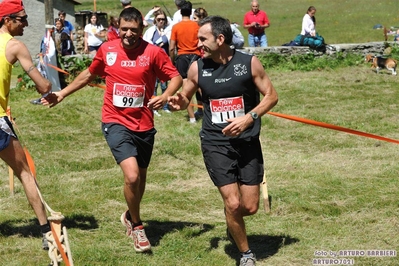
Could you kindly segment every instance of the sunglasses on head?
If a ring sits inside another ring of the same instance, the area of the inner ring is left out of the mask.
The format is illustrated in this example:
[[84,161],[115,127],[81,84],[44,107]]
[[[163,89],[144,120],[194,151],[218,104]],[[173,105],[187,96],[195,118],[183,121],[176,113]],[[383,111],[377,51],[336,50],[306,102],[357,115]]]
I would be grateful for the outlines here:
[[23,23],[27,22],[28,18],[28,15],[22,16],[16,16],[12,15],[11,17],[10,15],[10,18],[18,20],[22,23]]

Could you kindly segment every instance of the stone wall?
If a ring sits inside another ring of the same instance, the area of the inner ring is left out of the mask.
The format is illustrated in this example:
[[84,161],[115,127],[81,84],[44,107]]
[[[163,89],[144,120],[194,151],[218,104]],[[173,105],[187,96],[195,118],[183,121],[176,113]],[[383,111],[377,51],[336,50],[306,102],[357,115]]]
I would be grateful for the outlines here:
[[273,53],[282,55],[287,56],[305,54],[314,54],[315,56],[330,55],[336,54],[337,52],[348,53],[352,53],[364,55],[368,54],[379,55],[386,55],[390,54],[390,48],[386,49],[388,43],[389,46],[399,45],[399,43],[395,42],[369,42],[371,43],[349,44],[337,44],[329,45],[329,49],[326,49],[326,53],[319,52],[315,50],[308,47],[302,46],[281,46],[259,47],[244,47],[242,50],[248,53],[253,54],[264,54]]

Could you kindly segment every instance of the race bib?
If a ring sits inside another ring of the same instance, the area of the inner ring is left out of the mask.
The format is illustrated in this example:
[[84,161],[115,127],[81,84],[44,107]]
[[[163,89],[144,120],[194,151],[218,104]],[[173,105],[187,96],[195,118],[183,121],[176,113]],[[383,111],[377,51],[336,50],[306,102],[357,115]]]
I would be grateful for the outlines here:
[[128,108],[138,108],[143,107],[144,100],[145,94],[145,85],[132,85],[116,83],[114,84],[113,95],[113,102],[114,106]]
[[210,106],[212,117],[212,122],[217,124],[222,123],[227,123],[226,119],[227,119],[244,116],[245,114],[243,96],[238,96],[240,97],[224,98],[220,99],[210,100]]

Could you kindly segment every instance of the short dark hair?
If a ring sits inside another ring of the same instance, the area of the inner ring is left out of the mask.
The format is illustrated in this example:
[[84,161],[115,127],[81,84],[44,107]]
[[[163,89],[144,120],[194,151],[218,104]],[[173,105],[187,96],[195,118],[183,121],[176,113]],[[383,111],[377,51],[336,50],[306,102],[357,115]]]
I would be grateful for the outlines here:
[[185,0],[175,0],[175,5],[180,8],[181,8],[181,6],[187,1]]
[[134,21],[138,22],[139,26],[142,28],[144,27],[143,18],[143,17],[140,11],[137,9],[133,7],[130,7],[123,9],[119,16],[119,24],[121,23],[121,19],[122,19],[126,21]]
[[207,24],[210,24],[212,33],[215,38],[216,39],[220,34],[224,35],[226,44],[231,45],[233,37],[233,35],[230,24],[229,20],[224,18],[220,16],[208,16],[199,21],[199,25],[200,27]]
[[180,9],[181,15],[184,16],[190,16],[192,12],[192,3],[189,1],[185,1],[182,5]]
[[66,12],[62,10],[58,12],[58,16],[63,15],[65,18],[66,16]]

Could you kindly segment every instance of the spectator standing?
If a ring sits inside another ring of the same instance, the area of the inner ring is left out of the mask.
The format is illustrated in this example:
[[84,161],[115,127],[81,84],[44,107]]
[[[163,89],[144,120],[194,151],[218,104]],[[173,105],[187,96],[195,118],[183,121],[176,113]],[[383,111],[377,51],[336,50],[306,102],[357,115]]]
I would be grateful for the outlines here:
[[110,16],[109,24],[110,24],[107,31],[107,41],[111,41],[119,38],[119,19],[118,17]]
[[[200,21],[200,27],[198,35],[200,48],[204,50],[204,57],[193,63],[189,70],[187,81],[182,91],[169,98],[169,104],[173,110],[182,110],[188,107],[190,101],[197,89],[201,87],[204,110],[204,115],[200,132],[201,146],[204,162],[211,180],[218,189],[224,203],[224,208],[227,227],[227,235],[235,242],[240,253],[240,266],[256,264],[256,256],[250,249],[246,233],[244,217],[255,214],[259,208],[260,185],[263,178],[264,166],[261,146],[259,138],[261,126],[261,117],[274,107],[278,100],[277,94],[260,61],[254,56],[231,49],[232,33],[229,21],[218,16],[209,16]],[[261,93],[264,97],[260,98]]]
[[[159,6],[155,6],[145,15],[144,19],[147,23],[149,25],[153,25],[155,24],[154,17],[154,13],[162,8]],[[173,24],[172,20],[168,15],[167,17],[167,25],[171,25]]]
[[204,8],[200,7],[201,8],[196,8],[194,11],[193,15],[193,19],[192,20],[197,22],[198,24],[200,20],[208,16],[208,14],[206,10]]
[[[167,17],[165,13],[162,9],[158,9],[158,10],[154,12],[154,25],[147,29],[143,36],[144,40],[150,43],[158,46],[164,50],[168,55],[169,51],[169,43],[171,31],[171,27],[168,22]],[[162,81],[157,78],[156,81],[154,94],[156,97],[157,93],[158,84],[160,84],[162,94],[164,93],[168,85],[168,81]],[[163,112],[170,113],[169,107],[166,103],[163,107]],[[157,110],[153,110],[155,115],[160,116]]]
[[[188,2],[185,0],[175,0],[175,4],[178,10],[173,14],[172,23],[173,24],[175,24],[181,21],[182,19],[182,15],[180,11],[182,6],[185,2]],[[192,9],[191,10],[190,16],[189,16],[192,21],[193,19],[194,11],[196,10]]]
[[[199,26],[197,22],[190,20],[190,16],[192,8],[192,5],[190,1],[185,1],[182,5],[180,10],[182,16],[182,20],[173,26],[170,40],[169,53],[170,57],[174,63],[183,79],[183,88],[187,79],[187,73],[191,63],[195,61],[199,58],[201,54],[197,46],[198,44],[198,32]],[[195,123],[196,119],[194,114],[194,110],[192,106],[189,107],[191,108],[187,108],[190,123]]]
[[84,31],[84,51],[85,53],[89,53],[95,55],[97,51],[103,42],[103,37],[104,39],[106,35],[105,30],[98,20],[98,16],[94,13],[90,16],[90,23],[85,26]]
[[74,31],[75,29],[73,25],[69,21],[65,20],[66,16],[66,12],[62,10],[58,12],[58,18],[62,20],[65,28],[67,28],[69,32],[70,37],[73,43],[74,39]]
[[248,39],[248,43],[250,47],[258,47],[256,46],[264,47],[268,47],[268,42],[267,37],[265,33],[265,28],[269,28],[270,24],[268,17],[265,11],[260,10],[260,6],[258,0],[251,0],[251,11],[247,12],[244,17],[243,27],[249,31]]
[[[133,7],[131,4],[131,0],[120,0],[121,3],[123,8],[126,8]],[[144,19],[143,24],[145,28],[146,26],[147,28],[148,24]]]
[[304,16],[302,22],[302,27],[301,32],[300,34],[304,36],[316,36],[315,21],[316,21],[315,17],[316,9],[314,6],[310,6],[307,11],[307,12]]
[[[196,99],[198,107],[196,112],[194,114],[195,118],[198,119],[202,118],[203,117],[203,113],[201,95],[201,91],[199,88],[196,93]],[[200,20],[208,16],[208,14],[206,10],[204,8],[200,7],[201,8],[196,8],[194,11],[193,17],[193,21],[199,23]],[[201,49],[201,58],[203,53],[203,52]],[[190,108],[192,107],[187,107]]]
[[60,55],[62,54],[61,47],[61,33],[65,33],[69,35],[69,33],[70,33],[68,29],[64,27],[63,20],[57,18],[56,17],[55,22],[54,39],[58,55]]
[[45,236],[50,230],[50,226],[47,219],[46,211],[39,194],[37,188],[36,180],[29,167],[25,153],[9,119],[7,115],[7,111],[10,95],[10,91],[11,75],[13,66],[18,60],[22,68],[29,76],[35,84],[37,92],[46,97],[51,90],[52,85],[48,80],[44,79],[32,61],[32,57],[24,43],[13,37],[23,35],[24,28],[28,26],[28,18],[21,0],[3,0],[0,4],[0,126],[0,158],[11,167],[15,174],[21,182],[28,201],[35,213],[40,225],[41,231],[43,235],[42,244],[43,249],[49,249],[47,240]]
[[[63,67],[60,65],[62,65],[60,56],[62,56],[62,45],[61,34],[63,33],[68,35],[69,37],[69,33],[70,33],[68,29],[64,27],[63,20],[59,19],[61,18],[56,18],[55,21],[54,40],[57,53],[57,67],[59,68]],[[67,83],[65,78],[65,74],[59,71],[58,70],[58,74],[60,83],[61,90],[62,89],[67,86]]]
[[[63,90],[52,94],[49,99],[43,100],[43,104],[52,107],[59,103],[66,97],[84,87],[97,76],[105,76],[106,84],[102,109],[102,131],[116,162],[122,169],[124,181],[123,192],[129,210],[123,212],[120,218],[122,223],[126,228],[126,235],[133,240],[133,246],[136,252],[147,252],[151,251],[151,245],[146,236],[140,213],[140,204],[145,191],[147,176],[147,169],[151,159],[156,131],[154,127],[154,119],[152,110],[161,108],[167,102],[167,98],[175,93],[181,87],[182,79],[166,53],[162,49],[143,40],[142,36],[144,28],[142,14],[134,7],[124,8],[119,16],[120,38],[100,47],[89,68],[83,71],[72,83]],[[155,81],[158,76],[162,80],[170,80],[169,85],[164,94],[153,98]]]
[[75,51],[73,43],[70,37],[67,33],[63,32],[62,32],[60,37],[61,41],[61,55],[63,56],[70,55],[74,55],[75,53]]
[[132,7],[131,2],[131,0],[120,0],[121,4],[123,8],[127,8]]

